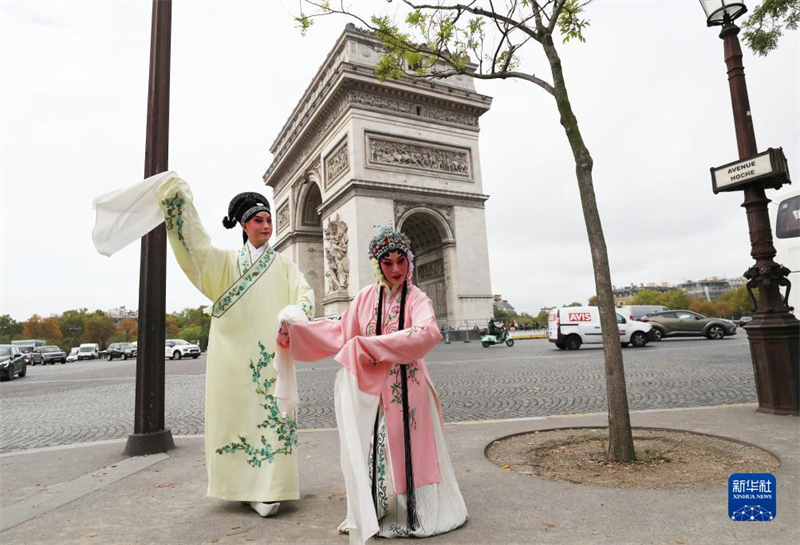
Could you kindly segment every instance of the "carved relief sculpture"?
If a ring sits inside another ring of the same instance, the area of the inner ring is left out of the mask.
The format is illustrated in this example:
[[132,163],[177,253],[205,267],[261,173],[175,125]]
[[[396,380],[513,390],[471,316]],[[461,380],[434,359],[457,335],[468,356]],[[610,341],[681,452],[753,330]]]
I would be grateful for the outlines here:
[[325,158],[325,188],[326,190],[342,177],[345,172],[349,170],[349,157],[347,141],[346,138],[339,146]]
[[467,177],[471,177],[469,155],[468,151],[463,151],[425,146],[415,143],[390,140],[369,136],[368,141],[369,152],[368,163],[395,167],[400,166]]
[[290,216],[289,209],[289,204],[288,200],[279,207],[277,214],[277,232],[280,233],[289,226],[289,220]]
[[348,228],[345,222],[340,220],[338,214],[334,219],[330,219],[324,230],[324,236],[326,243],[326,248],[327,268],[325,275],[329,281],[329,292],[333,292],[343,290],[347,290],[349,283],[349,259],[347,255],[348,237]]

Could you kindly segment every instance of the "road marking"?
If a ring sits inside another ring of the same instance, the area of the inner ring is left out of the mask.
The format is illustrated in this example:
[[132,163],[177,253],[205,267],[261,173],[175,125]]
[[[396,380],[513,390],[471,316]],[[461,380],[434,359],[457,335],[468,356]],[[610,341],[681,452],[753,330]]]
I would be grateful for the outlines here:
[[164,460],[170,457],[166,454],[132,457],[113,464],[85,474],[71,481],[55,485],[46,489],[39,493],[19,501],[3,509],[3,516],[0,525],[0,532],[4,531],[51,511],[112,484]]

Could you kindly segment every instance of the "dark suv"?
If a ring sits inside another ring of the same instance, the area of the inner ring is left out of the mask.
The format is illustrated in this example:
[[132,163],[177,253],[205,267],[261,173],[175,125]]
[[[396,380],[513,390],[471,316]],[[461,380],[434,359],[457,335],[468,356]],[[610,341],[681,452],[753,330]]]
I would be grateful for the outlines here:
[[125,360],[129,358],[136,358],[137,352],[131,343],[123,342],[115,343],[110,344],[106,352],[106,356],[109,361],[115,359],[115,358]]
[[26,376],[27,368],[27,356],[16,346],[8,344],[2,344],[0,347],[0,380],[9,380],[13,379],[15,375],[22,377]]
[[653,313],[641,318],[641,321],[649,323],[653,328],[653,340],[658,341],[666,337],[704,336],[710,339],[721,339],[725,336],[735,335],[737,327],[733,321],[720,318],[708,318],[700,314],[687,310],[675,310],[663,312]]
[[53,345],[47,345],[35,348],[31,354],[34,365],[39,364],[54,364],[59,362],[62,364],[66,363],[67,354],[57,346]]

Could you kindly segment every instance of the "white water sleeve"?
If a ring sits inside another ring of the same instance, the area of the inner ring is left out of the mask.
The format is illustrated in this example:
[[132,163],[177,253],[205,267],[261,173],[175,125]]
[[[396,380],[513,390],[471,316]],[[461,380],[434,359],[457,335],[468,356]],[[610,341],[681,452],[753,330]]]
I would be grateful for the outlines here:
[[[277,372],[277,376],[274,393],[279,409],[284,416],[297,409],[299,405],[299,398],[294,361],[290,349],[276,344],[276,356],[272,363]],[[278,313],[278,331],[284,321],[307,321],[307,316],[299,305],[288,305]]]
[[173,171],[168,171],[150,177],[129,187],[112,191],[96,197],[93,201],[93,206],[96,212],[96,221],[92,232],[92,236],[95,247],[100,254],[110,256],[131,243],[141,238],[164,221],[164,215],[154,196],[157,189],[164,183],[178,175]]

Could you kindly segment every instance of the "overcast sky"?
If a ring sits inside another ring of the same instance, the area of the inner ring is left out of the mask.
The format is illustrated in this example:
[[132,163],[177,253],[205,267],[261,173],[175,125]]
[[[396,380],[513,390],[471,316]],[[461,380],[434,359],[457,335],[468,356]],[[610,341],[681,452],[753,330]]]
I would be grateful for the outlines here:
[[[138,307],[139,243],[107,259],[92,246],[93,197],[138,181],[143,177],[151,2],[10,2],[2,0],[0,73],[0,259],[0,312],[21,321],[36,313],[46,316],[74,308]],[[586,10],[591,21],[586,44],[570,43],[560,47],[567,84],[583,135],[595,162],[594,182],[609,252],[613,284],[678,282],[712,276],[739,276],[751,263],[742,193],[712,194],[709,168],[738,159],[720,32],[706,27],[700,3],[694,0],[654,2],[598,0]],[[298,2],[205,2],[173,2],[170,167],[191,183],[200,214],[216,245],[234,247],[241,243],[240,233],[223,229],[221,222],[231,195],[248,189],[272,194],[260,179],[272,160],[268,149],[348,20],[330,17],[320,20],[304,39],[293,24]],[[486,206],[492,288],[518,309],[537,313],[540,307],[585,300],[596,292],[572,158],[552,97],[527,82],[478,82],[477,91],[494,97],[492,109],[481,118],[481,159]],[[793,179],[800,182],[800,44],[797,32],[790,32],[767,59],[745,51],[744,61],[759,150],[783,146]],[[183,275],[169,253],[167,309],[173,311],[208,303]],[[543,54],[531,42],[523,57],[524,66],[548,76]],[[400,2],[354,2],[356,10],[394,13]]]

